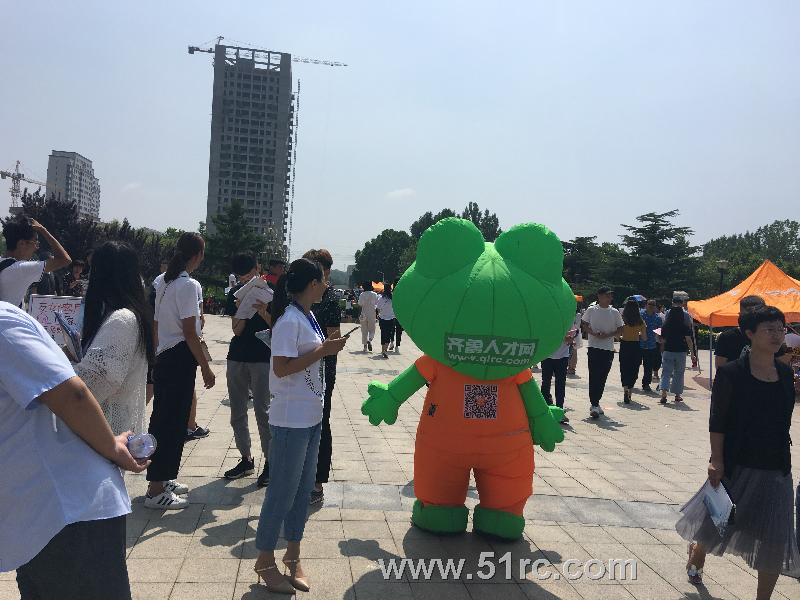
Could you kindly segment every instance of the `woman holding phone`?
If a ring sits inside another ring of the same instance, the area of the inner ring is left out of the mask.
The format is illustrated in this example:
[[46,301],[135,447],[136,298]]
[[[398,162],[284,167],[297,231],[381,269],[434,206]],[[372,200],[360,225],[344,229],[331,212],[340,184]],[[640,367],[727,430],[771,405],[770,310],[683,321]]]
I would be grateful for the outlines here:
[[[290,594],[296,590],[308,591],[309,585],[300,562],[300,542],[303,536],[310,498],[315,482],[323,413],[324,385],[323,357],[337,354],[345,345],[347,338],[326,338],[310,307],[320,301],[326,288],[321,265],[304,257],[291,263],[287,273],[278,280],[272,304],[273,326],[271,340],[270,388],[272,395],[269,416],[271,439],[269,463],[271,480],[261,511],[256,538],[256,546],[260,552],[254,569],[269,591]],[[289,575],[283,576],[276,563],[275,552],[282,525],[288,548],[282,560]]]

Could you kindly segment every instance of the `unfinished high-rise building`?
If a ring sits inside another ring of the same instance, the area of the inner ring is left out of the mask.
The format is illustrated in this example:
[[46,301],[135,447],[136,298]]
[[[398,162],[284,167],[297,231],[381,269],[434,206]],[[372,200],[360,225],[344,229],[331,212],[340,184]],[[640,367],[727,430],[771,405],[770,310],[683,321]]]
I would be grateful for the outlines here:
[[266,233],[272,228],[282,245],[286,245],[289,231],[291,158],[293,137],[294,97],[292,90],[291,54],[217,44],[214,50],[214,73],[206,224],[210,233],[216,231],[212,217],[221,213],[233,202],[239,201],[243,206],[248,223],[259,233]]

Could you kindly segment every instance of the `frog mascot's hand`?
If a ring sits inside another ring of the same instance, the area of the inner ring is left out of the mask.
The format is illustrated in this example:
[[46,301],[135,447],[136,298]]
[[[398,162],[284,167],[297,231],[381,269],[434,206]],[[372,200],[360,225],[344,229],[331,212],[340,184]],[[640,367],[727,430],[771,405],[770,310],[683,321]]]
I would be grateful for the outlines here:
[[563,430],[559,424],[564,415],[564,409],[553,406],[549,406],[547,411],[535,418],[529,418],[529,422],[532,438],[535,445],[539,445],[545,452],[552,452],[555,448],[556,444],[563,442],[564,438],[564,434]]
[[375,381],[371,382],[368,387],[368,398],[362,403],[361,413],[368,417],[372,425],[379,425],[382,421],[389,425],[395,424],[399,408],[405,401],[425,384],[425,380],[419,372],[414,364],[413,364],[388,384]]
[[528,417],[530,431],[534,444],[540,446],[544,451],[551,452],[555,449],[555,445],[564,440],[564,434],[559,422],[564,417],[564,409],[547,404],[537,384],[533,379],[519,386]]
[[390,425],[395,423],[398,415],[398,411],[401,403],[395,400],[390,393],[388,384],[374,381],[369,384],[368,389],[369,397],[363,402],[361,410],[362,414],[369,417],[369,420],[372,425],[380,425],[382,421]]

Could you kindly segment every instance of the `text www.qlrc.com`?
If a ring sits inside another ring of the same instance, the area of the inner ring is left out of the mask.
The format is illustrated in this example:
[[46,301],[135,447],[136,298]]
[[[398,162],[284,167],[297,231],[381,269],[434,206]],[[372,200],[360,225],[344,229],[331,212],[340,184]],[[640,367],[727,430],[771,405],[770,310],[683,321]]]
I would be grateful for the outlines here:
[[547,559],[521,558],[515,561],[509,551],[495,560],[495,552],[488,551],[480,553],[475,572],[465,572],[466,559],[440,558],[424,559],[394,558],[377,560],[378,567],[385,580],[406,578],[412,581],[437,579],[446,580],[487,580],[496,578],[552,580],[565,579],[571,581],[583,579],[595,581],[605,579],[617,581],[635,581],[637,577],[637,561],[633,559],[592,559],[586,560],[566,559],[561,564],[561,570],[556,569]]

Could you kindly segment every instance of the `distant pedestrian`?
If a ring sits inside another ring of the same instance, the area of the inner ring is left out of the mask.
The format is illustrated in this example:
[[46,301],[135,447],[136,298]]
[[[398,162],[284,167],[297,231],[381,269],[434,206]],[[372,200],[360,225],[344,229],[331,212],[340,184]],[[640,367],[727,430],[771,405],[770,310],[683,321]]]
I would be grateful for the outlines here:
[[662,356],[663,364],[660,384],[661,398],[660,402],[666,405],[668,392],[675,394],[675,402],[682,402],[687,354],[692,345],[691,330],[686,324],[683,309],[679,306],[673,306],[668,313],[663,326],[661,335],[664,340],[664,351]]
[[377,302],[378,317],[381,335],[382,357],[388,359],[387,351],[394,338],[396,317],[393,308],[391,286],[387,283],[384,288],[384,290]]
[[638,378],[638,373],[642,360],[642,354],[640,342],[647,340],[647,327],[640,313],[638,301],[630,297],[625,303],[622,314],[622,318],[624,323],[620,341],[619,358],[621,381],[624,393],[624,403],[630,403],[633,389]]
[[618,310],[610,305],[613,301],[613,291],[610,287],[602,286],[597,290],[597,304],[592,305],[587,309],[582,318],[582,322],[588,333],[588,356],[590,411],[590,417],[596,419],[604,413],[600,403],[608,376],[613,362],[614,354],[614,337],[622,334],[624,324],[621,315]]
[[[553,401],[551,391],[551,381],[555,377],[555,405],[560,408],[564,408],[567,368],[570,354],[575,336],[580,334],[577,329],[571,329],[566,335],[560,347],[552,354],[541,362],[541,369],[542,379],[541,392],[547,404],[552,405]],[[560,422],[563,424],[569,423],[569,419],[564,415]]]
[[660,329],[663,325],[663,321],[657,310],[657,302],[653,299],[649,299],[646,303],[645,309],[640,311],[641,317],[646,326],[647,338],[639,343],[642,351],[643,374],[642,381],[642,389],[647,392],[652,392],[651,386],[654,373],[661,366],[661,353],[655,329]]
[[86,265],[84,261],[80,260],[76,260],[72,262],[69,270],[63,279],[62,290],[65,295],[78,297],[85,295],[85,286],[87,282],[82,278]]
[[576,314],[571,329],[576,330],[576,334],[574,335],[569,358],[567,372],[568,375],[575,375],[577,366],[579,349],[583,346],[583,336],[581,330],[583,311],[579,302],[576,310]]
[[[38,222],[26,216],[18,215],[3,222],[3,236],[8,250],[0,260],[0,300],[20,307],[30,286],[39,282],[44,273],[51,273],[71,263],[70,256],[57,240]],[[45,261],[31,261],[39,246],[39,235],[46,241],[54,253],[53,257]]]
[[362,285],[363,290],[358,298],[358,304],[360,307],[360,322],[361,328],[363,349],[365,353],[372,350],[372,341],[374,337],[377,317],[376,314],[378,295],[373,291],[371,282],[365,281]]
[[776,360],[774,354],[783,343],[785,320],[783,313],[774,307],[763,306],[739,315],[740,327],[750,342],[751,352],[718,368],[712,391],[709,423],[711,455],[708,467],[708,480],[715,489],[722,483],[735,505],[735,516],[722,535],[709,516],[704,500],[704,489],[700,489],[680,510],[683,515],[676,525],[677,532],[690,543],[687,572],[690,583],[701,584],[706,553],[722,556],[726,552],[739,556],[758,573],[757,600],[769,600],[780,573],[793,577],[800,577],[800,554],[793,526],[793,497],[795,492],[792,480],[790,428],[794,406],[794,394],[790,367]]

